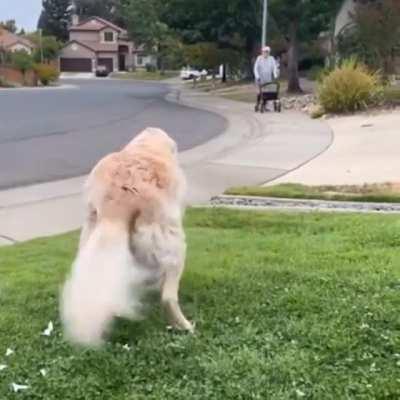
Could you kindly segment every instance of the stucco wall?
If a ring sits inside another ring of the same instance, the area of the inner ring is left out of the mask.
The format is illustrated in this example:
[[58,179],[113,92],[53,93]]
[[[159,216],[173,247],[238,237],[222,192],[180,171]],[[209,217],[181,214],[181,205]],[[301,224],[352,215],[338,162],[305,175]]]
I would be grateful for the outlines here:
[[21,43],[16,43],[10,47],[10,51],[14,52],[17,51],[25,51],[29,54],[33,53],[32,52],[31,48]]
[[99,42],[100,40],[100,36],[99,32],[95,32],[89,31],[85,32],[75,31],[71,31],[70,34],[70,40],[84,41]]

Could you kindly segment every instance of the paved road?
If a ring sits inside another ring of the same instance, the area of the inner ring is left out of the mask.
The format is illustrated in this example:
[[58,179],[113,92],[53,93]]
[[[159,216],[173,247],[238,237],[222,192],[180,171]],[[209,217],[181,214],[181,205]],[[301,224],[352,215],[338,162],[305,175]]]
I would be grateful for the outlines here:
[[121,147],[146,126],[154,126],[163,128],[171,134],[177,142],[180,150],[186,150],[207,141],[224,130],[225,120],[218,115],[169,103],[163,99],[168,92],[168,86],[163,84],[112,80],[67,81],[77,87],[73,89],[0,91],[0,189],[67,178],[87,173],[96,161],[104,155]]

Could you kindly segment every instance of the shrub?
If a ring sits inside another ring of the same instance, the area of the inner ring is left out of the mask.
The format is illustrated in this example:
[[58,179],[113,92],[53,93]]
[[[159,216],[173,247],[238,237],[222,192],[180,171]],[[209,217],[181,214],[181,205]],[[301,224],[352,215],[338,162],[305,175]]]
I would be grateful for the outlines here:
[[36,64],[34,68],[36,72],[41,83],[45,86],[49,85],[52,82],[56,81],[59,77],[59,73],[57,69],[51,65],[45,64]]
[[12,65],[18,69],[24,74],[33,67],[33,59],[31,55],[30,55],[25,51],[17,51],[13,53],[12,52],[11,57]]
[[369,105],[377,102],[382,91],[377,74],[369,71],[364,65],[360,64],[353,58],[344,62],[325,77],[319,87],[319,99],[320,103],[326,112],[332,112],[336,113],[357,111],[365,108]]
[[319,82],[320,83],[324,80],[327,75],[329,75],[332,70],[326,67],[314,66],[308,71],[307,75],[308,79]]
[[157,68],[153,64],[149,63],[148,62],[145,66],[146,71],[149,72],[156,72]]

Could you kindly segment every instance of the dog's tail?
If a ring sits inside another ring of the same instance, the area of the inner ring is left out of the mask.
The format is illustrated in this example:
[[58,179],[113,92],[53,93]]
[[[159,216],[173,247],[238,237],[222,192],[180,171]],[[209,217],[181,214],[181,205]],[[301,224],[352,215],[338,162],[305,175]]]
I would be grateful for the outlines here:
[[139,285],[143,279],[139,268],[135,268],[135,262],[130,251],[128,227],[117,222],[99,222],[87,242],[79,252],[73,266],[71,275],[65,285],[62,293],[61,312],[67,338],[74,343],[92,346],[100,345],[114,318],[119,316],[133,319],[139,316],[140,301],[139,294],[132,290],[135,285]]

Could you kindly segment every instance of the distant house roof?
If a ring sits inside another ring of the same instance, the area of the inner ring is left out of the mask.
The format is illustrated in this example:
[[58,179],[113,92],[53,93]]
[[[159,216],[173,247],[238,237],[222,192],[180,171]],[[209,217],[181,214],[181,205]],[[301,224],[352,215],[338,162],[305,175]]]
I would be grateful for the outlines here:
[[121,33],[127,32],[125,30],[118,26],[106,20],[99,17],[91,17],[75,25],[73,25],[68,29],[71,31],[99,31],[104,29],[108,27],[109,28],[113,29]]
[[34,50],[35,46],[31,41],[27,39],[12,33],[3,28],[0,28],[0,46],[5,48],[6,49],[7,49],[18,43],[30,48]]

